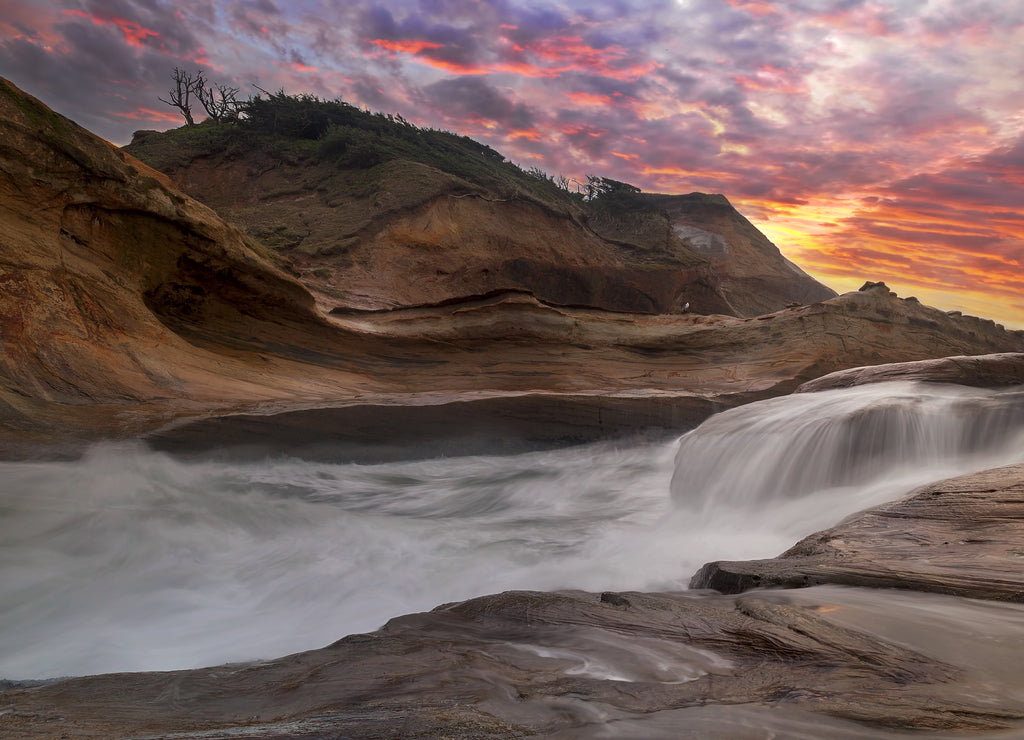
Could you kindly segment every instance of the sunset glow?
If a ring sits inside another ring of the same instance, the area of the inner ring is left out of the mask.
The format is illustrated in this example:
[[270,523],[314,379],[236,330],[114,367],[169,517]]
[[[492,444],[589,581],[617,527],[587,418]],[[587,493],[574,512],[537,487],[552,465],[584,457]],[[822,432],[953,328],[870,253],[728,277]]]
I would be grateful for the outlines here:
[[1024,7],[998,0],[905,2],[853,0],[781,3],[764,0],[637,0],[547,3],[403,0],[343,3],[222,0],[196,4],[167,1],[11,0],[0,21],[0,74],[69,117],[117,143],[129,141],[133,128],[169,126],[180,120],[172,109],[160,107],[173,67],[203,65],[209,79],[242,88],[306,92],[401,115],[413,123],[458,131],[478,138],[515,161],[581,181],[590,173],[634,183],[649,192],[722,192],[795,262],[836,290],[855,289],[866,280],[884,280],[898,292],[947,310],[961,310],[1024,329],[1024,41]]

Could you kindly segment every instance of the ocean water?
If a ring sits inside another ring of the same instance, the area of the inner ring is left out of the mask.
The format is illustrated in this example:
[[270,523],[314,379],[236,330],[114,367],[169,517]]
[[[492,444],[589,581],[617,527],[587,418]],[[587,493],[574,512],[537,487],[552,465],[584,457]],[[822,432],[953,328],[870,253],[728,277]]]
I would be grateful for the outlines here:
[[97,444],[80,461],[0,462],[0,678],[27,679],[118,671],[166,670],[273,657],[328,644],[347,634],[375,629],[394,616],[507,589],[682,590],[695,570],[709,560],[772,557],[803,537],[865,507],[896,498],[930,480],[1024,460],[1024,393],[905,383],[889,383],[770,400],[719,414],[677,440],[606,443],[517,455],[457,457],[367,465],[314,462],[295,456],[242,461],[178,459],[137,444]]

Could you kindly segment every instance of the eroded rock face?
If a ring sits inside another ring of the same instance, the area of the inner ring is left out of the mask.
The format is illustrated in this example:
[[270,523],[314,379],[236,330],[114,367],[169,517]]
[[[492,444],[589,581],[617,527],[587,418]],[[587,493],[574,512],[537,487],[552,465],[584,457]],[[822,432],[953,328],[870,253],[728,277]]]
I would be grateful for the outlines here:
[[1024,571],[1020,568],[1024,538],[1024,465],[1013,465],[951,479],[917,489],[906,499],[865,510],[837,526],[806,538],[775,559],[743,562],[716,562],[705,565],[691,580],[691,588],[709,588],[731,594],[754,588],[773,587],[795,588],[826,583],[926,591],[974,598],[1024,602]]
[[[512,195],[473,188],[452,175],[420,163],[396,160],[366,170],[345,170],[320,162],[289,162],[254,149],[245,153],[199,152],[192,158],[164,162],[165,171],[183,190],[211,206],[232,223],[244,224],[250,235],[275,245],[293,264],[307,286],[326,305],[369,310],[420,305],[501,290],[523,290],[548,303],[624,312],[679,313],[687,303],[694,313],[754,316],[782,309],[790,303],[809,303],[834,297],[835,293],[795,267],[721,195],[644,196],[637,203],[638,210],[591,213],[568,200],[556,206],[518,193]],[[126,149],[144,160],[157,162],[161,136],[147,131]]]
[[[864,291],[751,319],[690,313],[657,315],[591,310],[541,301],[532,293],[501,291],[399,310],[330,314],[338,303],[315,299],[301,283],[280,270],[262,248],[152,171],[9,85],[0,85],[0,128],[3,132],[0,190],[0,317],[0,419],[1,453],[13,454],[18,440],[90,440],[137,435],[190,419],[231,414],[267,414],[320,407],[405,405],[488,399],[493,413],[515,419],[517,400],[501,412],[501,398],[525,394],[568,395],[562,406],[609,418],[640,417],[671,425],[680,415],[650,412],[652,400],[662,394],[685,417],[785,392],[826,372],[872,364],[1024,349],[1021,335],[971,317],[953,317],[878,289]],[[464,228],[515,261],[487,219],[507,205],[456,197],[442,206],[429,198],[407,214],[418,234],[442,235]],[[601,277],[600,255],[565,263],[553,247],[546,253],[552,275],[568,269]],[[515,209],[516,230],[540,239],[544,220]],[[673,276],[649,306],[668,299],[678,284]],[[620,280],[630,281],[645,270],[639,262],[638,272],[621,271]],[[395,290],[418,281],[395,277]],[[562,291],[564,280],[555,276],[552,291]],[[419,266],[429,282],[430,261]]]
[[[271,264],[257,246],[206,207],[180,193],[163,176],[43,106],[8,83],[0,80],[0,308],[0,419],[5,430],[74,429],[77,409],[128,407],[171,395],[201,404],[224,393],[240,396],[220,382],[228,372],[240,383],[259,382],[259,375],[220,353],[198,347],[195,340],[183,337],[181,327],[234,341],[258,334],[262,343],[288,347],[300,337],[321,334],[327,328],[305,288]],[[131,428],[131,421],[98,411],[82,427]]]
[[573,218],[525,201],[500,201],[474,195],[458,196],[445,194],[406,212],[392,214],[366,228],[339,257],[323,257],[310,261],[309,268],[315,270],[326,265],[335,272],[335,282],[345,294],[338,299],[339,305],[377,308],[415,305],[509,289],[523,290],[550,304],[599,308],[612,311],[654,314],[676,312],[688,301],[705,313],[734,313],[714,285],[714,278],[706,262],[681,249],[640,259],[628,249],[605,240]]
[[738,316],[755,316],[776,311],[793,302],[803,304],[826,300],[835,296],[835,292],[819,283],[783,256],[774,244],[734,208],[724,196],[693,193],[688,195],[652,195],[647,197],[666,213],[674,231],[686,245],[710,261],[723,293]]

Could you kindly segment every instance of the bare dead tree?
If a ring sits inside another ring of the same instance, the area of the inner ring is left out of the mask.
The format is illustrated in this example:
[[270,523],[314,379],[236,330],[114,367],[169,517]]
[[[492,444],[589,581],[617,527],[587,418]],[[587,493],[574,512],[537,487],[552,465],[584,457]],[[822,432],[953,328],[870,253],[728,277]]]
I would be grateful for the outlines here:
[[200,98],[201,92],[206,86],[205,77],[201,69],[192,74],[176,66],[172,76],[175,87],[168,92],[168,99],[157,98],[162,102],[178,109],[184,116],[188,126],[196,125],[192,115],[192,108],[193,98]]
[[217,83],[216,88],[202,86],[197,88],[196,92],[201,104],[209,117],[217,123],[237,119],[241,103],[237,98],[240,88]]

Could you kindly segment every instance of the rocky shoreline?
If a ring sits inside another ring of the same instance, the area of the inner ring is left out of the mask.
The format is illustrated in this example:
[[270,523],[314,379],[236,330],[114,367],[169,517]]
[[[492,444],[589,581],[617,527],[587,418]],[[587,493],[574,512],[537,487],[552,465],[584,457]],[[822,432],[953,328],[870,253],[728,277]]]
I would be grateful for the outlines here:
[[[1024,573],[1019,566],[1024,525],[1024,464],[972,474],[924,487],[903,500],[861,512],[836,527],[808,537],[777,559],[707,565],[692,579],[691,588],[719,590],[663,593],[506,592],[393,619],[378,632],[347,637],[328,647],[265,662],[166,673],[116,674],[68,679],[42,685],[9,685],[0,691],[0,727],[9,738],[54,737],[318,738],[356,733],[359,737],[672,737],[682,721],[712,727],[736,737],[748,737],[710,709],[732,707],[769,714],[759,720],[807,738],[832,726],[836,737],[881,737],[916,730],[941,738],[947,733],[1012,732],[1024,727],[1024,697],[975,689],[977,666],[950,664],[937,649],[915,650],[874,628],[852,627],[845,622],[880,589],[894,588],[980,599],[1024,603]],[[819,583],[869,587],[871,591],[821,591]]]
[[[517,284],[430,303],[413,294],[398,310],[332,311],[267,250],[155,172],[0,80],[0,195],[9,206],[0,213],[0,458],[73,457],[99,439],[140,440],[173,454],[264,454],[267,449],[360,461],[529,449],[638,433],[683,432],[717,411],[773,396],[897,379],[999,386],[1024,385],[1024,335],[983,319],[937,311],[871,282],[860,291],[751,317],[687,313],[624,313],[580,304],[565,269],[544,272],[544,291]],[[978,665],[883,624],[878,588],[991,601],[956,607],[975,615],[997,603],[1021,625],[1024,596],[1024,464],[934,483],[897,502],[864,511],[769,560],[708,563],[692,581],[696,591],[677,593],[506,592],[397,618],[375,633],[348,636],[330,646],[269,661],[163,673],[110,674],[30,684],[0,683],[0,735],[11,738],[449,737],[679,737],[679,727],[760,739],[766,726],[785,737],[896,738],[914,730],[940,738],[961,733],[1018,733],[1024,726],[1024,698],[1009,679],[994,692]],[[730,213],[723,237],[718,211],[694,224],[673,210],[672,223],[714,247],[733,232],[762,247]],[[758,283],[734,266],[722,273],[737,286]],[[875,603],[879,625],[858,611],[857,601]],[[760,298],[737,295],[755,313]],[[675,293],[657,305],[676,307]],[[686,198],[663,203],[683,210]],[[700,196],[720,210],[729,205]]]
[[826,583],[877,588],[909,589],[980,599],[990,599],[1024,603],[1024,576],[1021,569],[1024,547],[1024,465],[1014,465],[950,479],[915,490],[909,497],[855,514],[834,528],[809,536],[775,559],[741,562],[716,562],[705,565],[690,581],[691,588],[709,588],[724,593],[738,593],[755,588],[799,588]]

